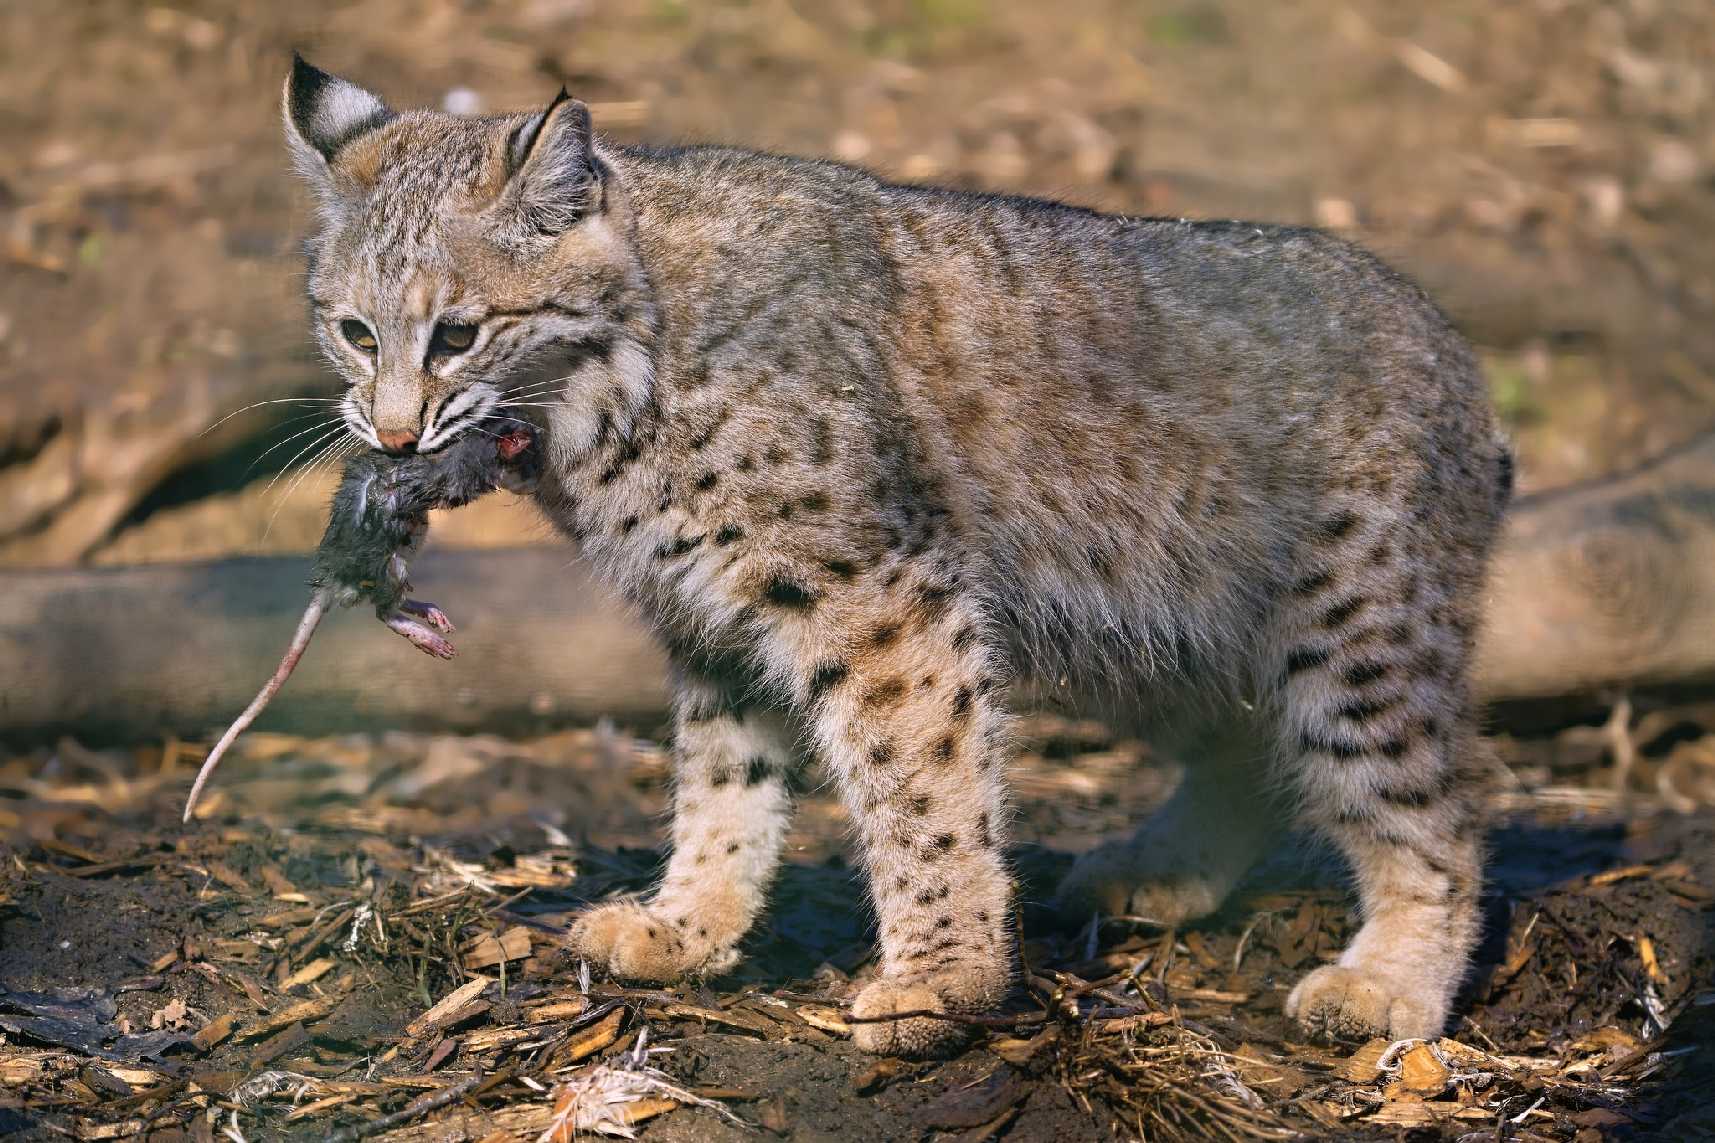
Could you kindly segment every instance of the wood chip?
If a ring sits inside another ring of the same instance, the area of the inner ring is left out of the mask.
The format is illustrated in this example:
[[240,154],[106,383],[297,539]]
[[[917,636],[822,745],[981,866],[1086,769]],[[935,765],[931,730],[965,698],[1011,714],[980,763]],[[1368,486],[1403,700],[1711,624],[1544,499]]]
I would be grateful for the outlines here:
[[315,981],[337,966],[335,959],[323,957],[304,965],[280,982],[279,987],[283,992]]
[[1387,1124],[1404,1127],[1431,1126],[1451,1117],[1455,1107],[1445,1104],[1429,1104],[1411,1095],[1383,1103],[1372,1115],[1366,1117],[1364,1122]]
[[532,949],[531,930],[523,926],[515,926],[502,933],[498,938],[492,934],[486,934],[466,947],[461,961],[466,969],[477,969],[493,967],[505,962],[522,960],[529,956]]
[[420,1036],[433,1029],[453,1022],[463,1009],[476,1001],[483,991],[494,981],[490,978],[476,975],[407,1025],[407,1033],[413,1037]]
[[206,1052],[232,1034],[237,1022],[236,1016],[228,1012],[211,1020],[192,1036],[193,1042],[199,1051]]
[[1624,881],[1653,875],[1656,871],[1654,866],[1640,864],[1607,870],[1589,876],[1589,884],[1593,886],[1602,886]]
[[348,1093],[342,1093],[325,1097],[299,1106],[285,1116],[285,1121],[290,1122],[311,1116],[354,1101],[358,1096]]
[[1428,1044],[1420,1044],[1406,1051],[1401,1058],[1400,1082],[1408,1090],[1418,1095],[1429,1096],[1439,1095],[1446,1087],[1452,1075]]
[[314,920],[319,911],[312,907],[300,907],[275,913],[262,917],[255,922],[258,927],[267,928],[283,928],[303,924]]
[[216,880],[236,891],[247,895],[253,893],[253,889],[243,876],[226,864],[219,861],[208,861],[204,863],[209,874]]
[[143,1120],[134,1119],[97,1124],[90,1121],[80,1121],[75,1130],[75,1137],[81,1140],[94,1140],[127,1139],[141,1136],[146,1126]]
[[1382,1074],[1379,1065],[1380,1060],[1390,1046],[1390,1040],[1376,1038],[1367,1042],[1336,1068],[1336,1074],[1353,1083],[1362,1084],[1373,1084]]
[[507,1049],[532,1040],[541,1040],[547,1033],[538,1028],[511,1026],[513,1027],[486,1028],[466,1034],[463,1039],[464,1046],[468,1053],[482,1054],[499,1049]]
[[1666,988],[1669,983],[1667,975],[1660,965],[1653,940],[1648,936],[1639,936],[1636,940],[1636,947],[1650,980],[1659,987]]
[[557,1059],[560,1066],[581,1061],[612,1044],[618,1037],[625,1012],[624,1008],[616,1008],[596,1023],[578,1033],[558,1055]]
[[840,1037],[850,1037],[852,1028],[847,1024],[838,1010],[830,1007],[807,1005],[792,1009],[793,1013],[806,1024],[823,1032]]
[[661,1010],[667,1017],[699,1020],[704,1022],[722,1024],[774,1038],[778,1032],[778,1025],[764,1017],[741,1009],[722,1010],[685,1003],[669,1003],[661,1006]]
[[568,999],[555,1000],[526,1010],[526,1020],[533,1024],[572,1019],[580,1016],[588,1010],[590,1002],[584,997],[576,997]]
[[607,1119],[626,1126],[632,1126],[673,1110],[680,1106],[677,1102],[669,1099],[654,1097],[647,1097],[622,1105],[618,1110],[608,1112]]
[[284,874],[276,865],[271,863],[261,866],[260,875],[270,892],[278,899],[291,901],[304,902],[308,900]]
[[267,1036],[300,1022],[311,1023],[323,1018],[333,1010],[336,1002],[333,998],[315,998],[292,1004],[275,1012],[244,1028],[238,1035],[238,1040],[250,1040]]

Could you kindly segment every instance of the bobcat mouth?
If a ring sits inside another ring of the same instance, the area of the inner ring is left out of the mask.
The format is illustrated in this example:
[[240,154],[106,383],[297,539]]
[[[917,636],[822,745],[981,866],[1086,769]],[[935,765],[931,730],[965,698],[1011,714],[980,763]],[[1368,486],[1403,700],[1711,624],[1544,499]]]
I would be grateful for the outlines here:
[[444,400],[428,418],[418,445],[419,453],[430,453],[444,447],[487,418],[498,404],[498,394],[486,384],[474,384],[457,391]]

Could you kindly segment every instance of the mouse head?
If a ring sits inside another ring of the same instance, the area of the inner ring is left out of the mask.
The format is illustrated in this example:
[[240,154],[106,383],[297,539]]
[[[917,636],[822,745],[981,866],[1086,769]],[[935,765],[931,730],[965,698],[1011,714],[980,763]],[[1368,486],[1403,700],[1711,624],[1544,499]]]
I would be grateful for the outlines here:
[[325,355],[351,386],[341,409],[351,431],[374,447],[396,453],[436,451],[484,419],[505,399],[583,403],[593,424],[597,403],[613,417],[645,399],[648,380],[646,287],[632,240],[632,219],[621,180],[593,135],[589,110],[563,92],[536,112],[471,117],[424,110],[394,112],[378,96],[295,58],[282,98],[287,139],[296,166],[316,194],[320,227],[307,245],[312,329]]

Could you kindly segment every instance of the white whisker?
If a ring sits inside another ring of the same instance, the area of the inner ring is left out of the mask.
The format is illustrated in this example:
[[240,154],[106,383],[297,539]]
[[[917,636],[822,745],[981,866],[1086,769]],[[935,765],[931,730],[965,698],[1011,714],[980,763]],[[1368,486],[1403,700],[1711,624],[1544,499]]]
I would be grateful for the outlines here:
[[[252,472],[263,458],[292,441],[319,430],[343,424],[342,420],[336,416],[331,419],[321,421],[315,425],[295,433],[272,445],[257,455],[245,470],[245,476]],[[320,416],[320,413],[307,416]]]
[[280,479],[292,470],[293,463],[309,452],[343,432],[346,426],[342,423],[322,436],[317,438],[297,452],[270,481],[264,490],[264,495],[273,488]]
[[345,441],[328,446],[325,450],[301,466],[297,476],[287,488],[282,492],[266,527],[262,539],[266,539],[279,515],[293,494],[307,476],[327,462],[337,460],[348,454],[357,442]]
[[268,405],[286,403],[303,403],[338,404],[344,398],[318,398],[297,397],[273,399],[257,402],[224,415],[199,433],[199,437],[205,435],[234,417],[246,412]]

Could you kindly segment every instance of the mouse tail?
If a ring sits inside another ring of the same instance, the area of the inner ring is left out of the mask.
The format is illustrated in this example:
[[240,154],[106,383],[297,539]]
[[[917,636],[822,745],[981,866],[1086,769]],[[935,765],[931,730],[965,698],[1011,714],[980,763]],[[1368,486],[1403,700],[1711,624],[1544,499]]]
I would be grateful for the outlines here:
[[312,596],[286,652],[274,673],[251,702],[226,731],[210,752],[199,771],[187,799],[181,821],[188,823],[204,786],[231,745],[258,717],[289,678],[307,648],[316,629],[327,610],[330,596],[326,589],[318,589]]

